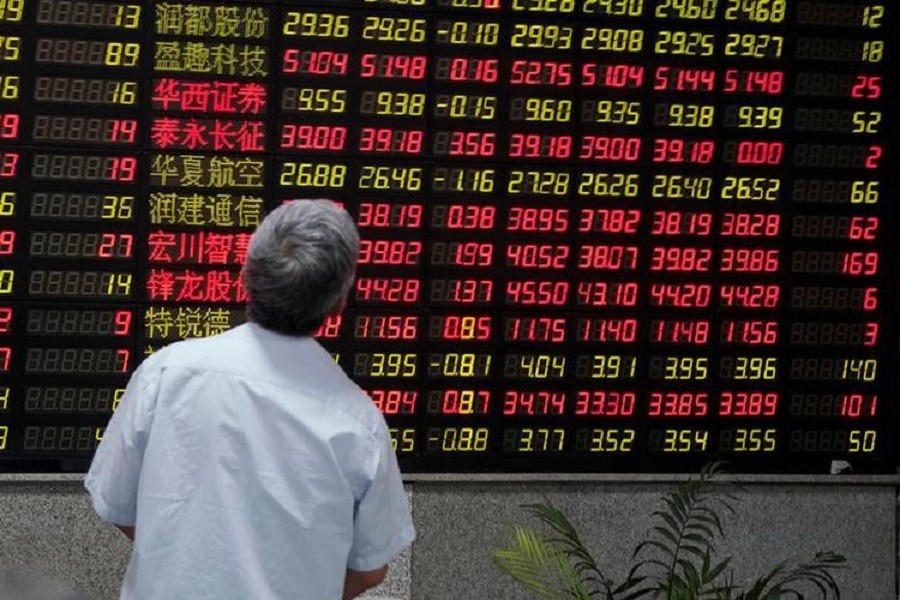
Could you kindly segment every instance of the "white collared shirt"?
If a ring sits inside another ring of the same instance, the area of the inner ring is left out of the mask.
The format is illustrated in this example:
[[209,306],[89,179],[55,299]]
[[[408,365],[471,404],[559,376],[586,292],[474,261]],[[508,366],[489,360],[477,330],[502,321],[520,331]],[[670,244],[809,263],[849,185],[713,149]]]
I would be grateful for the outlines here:
[[106,522],[136,527],[135,545],[120,597],[124,600],[339,600],[346,569],[373,570],[387,564],[416,537],[386,424],[369,398],[349,379],[315,340],[281,335],[249,322],[218,336],[172,344],[144,361],[133,377],[105,433],[85,481],[96,511]]

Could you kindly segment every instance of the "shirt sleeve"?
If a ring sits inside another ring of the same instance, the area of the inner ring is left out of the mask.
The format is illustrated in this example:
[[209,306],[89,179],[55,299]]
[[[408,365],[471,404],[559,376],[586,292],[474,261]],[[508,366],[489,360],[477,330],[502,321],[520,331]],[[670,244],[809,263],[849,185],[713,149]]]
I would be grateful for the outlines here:
[[375,570],[389,563],[415,539],[415,532],[395,453],[392,449],[387,429],[382,422],[378,430],[377,445],[377,463],[374,475],[366,491],[357,504],[354,520],[354,537],[347,564],[349,569],[360,571]]
[[109,422],[85,480],[85,487],[90,494],[95,511],[106,521],[123,526],[135,526],[137,492],[144,452],[153,420],[155,406],[157,383],[145,361],[134,373],[118,406]]

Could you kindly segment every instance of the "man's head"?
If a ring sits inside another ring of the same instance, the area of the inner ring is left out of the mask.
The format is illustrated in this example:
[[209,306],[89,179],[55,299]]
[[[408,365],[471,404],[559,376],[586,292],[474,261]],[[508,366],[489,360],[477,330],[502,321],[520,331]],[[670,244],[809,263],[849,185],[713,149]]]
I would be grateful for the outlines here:
[[359,248],[358,232],[350,216],[333,202],[325,200],[299,200],[282,205],[267,216],[259,226],[251,239],[243,272],[244,284],[249,295],[248,318],[267,329],[290,335],[309,335],[315,332],[329,314],[341,309],[353,283]]

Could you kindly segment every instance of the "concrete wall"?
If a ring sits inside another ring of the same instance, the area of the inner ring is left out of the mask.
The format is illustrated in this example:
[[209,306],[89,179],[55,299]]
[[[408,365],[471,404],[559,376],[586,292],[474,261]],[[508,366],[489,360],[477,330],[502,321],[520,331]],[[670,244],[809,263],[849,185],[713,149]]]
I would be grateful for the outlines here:
[[[494,570],[488,558],[489,550],[509,542],[512,526],[525,520],[517,505],[548,498],[565,510],[602,563],[614,577],[623,574],[632,549],[649,528],[649,514],[660,506],[659,496],[674,485],[661,477],[574,476],[546,477],[539,481],[517,477],[462,477],[420,476],[409,483],[410,498],[419,536],[411,552],[397,561],[386,584],[373,592],[372,597],[417,600],[489,600],[531,598]],[[817,550],[832,550],[849,556],[851,568],[841,574],[843,600],[888,600],[896,598],[896,487],[889,478],[767,478],[746,481],[736,515],[724,521],[728,542],[723,551],[734,555],[737,580],[759,572],[791,556],[810,556]],[[86,600],[117,599],[118,585],[127,562],[129,541],[94,516],[77,476],[25,477],[0,478],[0,567],[29,568],[79,589]]]

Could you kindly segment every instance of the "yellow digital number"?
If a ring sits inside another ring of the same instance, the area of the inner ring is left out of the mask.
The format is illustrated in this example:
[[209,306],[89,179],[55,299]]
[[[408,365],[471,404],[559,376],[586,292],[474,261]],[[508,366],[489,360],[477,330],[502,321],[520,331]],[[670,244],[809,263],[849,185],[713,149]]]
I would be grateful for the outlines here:
[[702,357],[666,357],[665,363],[664,376],[665,380],[705,380],[708,375],[708,358]]
[[20,77],[17,75],[0,75],[0,99],[7,100],[15,100],[19,98],[19,91]]
[[607,197],[623,197],[630,198],[637,197],[639,190],[639,174],[585,172],[581,174],[578,191],[578,195],[584,196]]
[[117,104],[132,105],[136,103],[137,89],[137,82],[131,81],[124,81],[114,83],[112,101]]
[[127,29],[138,29],[140,22],[141,6],[136,5],[115,6],[115,25],[118,27],[123,27]]
[[310,163],[301,163],[287,162],[282,165],[279,183],[283,186],[291,186],[321,188],[342,188],[346,180],[347,166],[338,164]]
[[712,56],[715,51],[715,34],[708,34],[691,31],[672,31],[664,30],[658,32],[654,50],[656,54],[692,56]]
[[738,356],[735,365],[733,378],[737,380],[773,380],[777,378],[777,365],[778,361],[777,357],[754,357]]
[[0,294],[11,294],[13,290],[15,271],[8,269],[2,269],[0,272]]
[[593,355],[591,365],[590,377],[594,379],[606,379],[633,378],[636,370],[636,361],[634,357],[625,357],[618,355]]
[[360,110],[363,114],[375,114],[381,116],[423,116],[426,103],[426,95],[418,93],[384,91],[365,91],[362,96]]
[[108,42],[106,49],[106,53],[104,59],[104,64],[108,66],[120,66],[131,67],[137,64],[140,52],[140,43]]
[[639,125],[641,112],[641,103],[637,101],[605,100],[588,100],[582,104],[582,121],[623,125]]
[[132,218],[133,210],[134,196],[123,196],[105,195],[103,198],[103,203],[101,211],[101,219],[107,219],[128,220]]
[[449,353],[433,355],[429,360],[429,368],[444,377],[483,377],[490,375],[491,355],[478,355],[474,353],[459,353],[451,352]]
[[786,0],[728,0],[728,5],[726,9],[725,16],[725,20],[740,20],[747,19],[753,22],[760,23],[782,23],[786,14]]
[[346,108],[347,90],[343,89],[313,88],[288,88],[283,91],[282,104],[283,109],[299,112],[306,112],[343,114]]
[[125,273],[114,273],[109,276],[107,285],[106,294],[113,296],[120,296],[129,295],[131,291],[132,275]]
[[125,388],[115,388],[114,393],[112,407],[112,411],[115,412],[118,408],[125,393]]
[[877,432],[873,430],[851,430],[849,434],[849,441],[848,452],[853,453],[861,453],[859,452],[869,453],[874,452],[876,447]]
[[368,374],[372,377],[415,377],[416,371],[416,354],[410,353],[371,353],[371,369]]
[[582,12],[587,13],[597,13],[609,16],[623,16],[634,17],[641,16],[644,4],[644,0],[584,0],[582,7]]
[[853,204],[874,204],[878,203],[880,195],[880,181],[854,181],[852,185],[850,201]]
[[564,445],[565,433],[565,429],[552,429],[540,428],[536,429],[528,428],[524,428],[519,431],[517,450],[519,452],[531,452],[562,451]]
[[676,453],[698,451],[706,451],[709,434],[707,430],[690,430],[666,429],[664,435],[664,444],[663,451],[669,453],[674,452]]
[[633,442],[635,438],[635,430],[631,429],[592,429],[591,434],[589,452],[630,452],[633,448]]
[[735,200],[766,201],[775,201],[779,198],[781,186],[781,179],[728,176],[723,183],[721,193],[722,199]]
[[94,433],[94,437],[95,441],[99,444],[102,440],[105,432],[105,427],[97,427]]
[[291,11],[287,13],[283,29],[285,35],[305,37],[338,38],[348,38],[350,19],[348,15],[337,15],[326,13],[304,13]]
[[0,61],[16,61],[19,59],[21,46],[21,38],[17,36],[0,36]]
[[784,37],[766,34],[750,34],[728,33],[725,48],[725,55],[749,58],[781,58],[784,41]]
[[394,452],[413,452],[415,449],[415,429],[408,428],[404,429],[390,428],[389,432],[391,443],[391,447]]
[[663,123],[671,127],[680,127],[707,128],[712,127],[715,113],[715,105],[673,104],[668,106],[666,118]]
[[879,132],[879,126],[882,120],[882,113],[879,111],[855,111],[852,118],[854,126],[853,133],[864,133],[873,134]]
[[710,198],[713,181],[711,177],[691,177],[679,175],[655,175],[651,193],[653,198],[665,198],[669,199],[678,198],[705,200]]
[[782,124],[784,109],[779,106],[740,106],[738,109],[738,126],[741,128],[766,129],[779,129]]
[[[479,428],[465,427],[457,428],[450,427],[442,429],[434,429],[429,431],[429,443],[439,442],[441,450],[447,452],[482,452],[487,450],[489,435],[489,430],[486,428]],[[436,438],[435,434],[440,435],[439,439]]]
[[2,386],[0,389],[0,410],[8,410],[8,402],[10,394],[10,388],[7,386]]
[[864,41],[863,46],[861,60],[871,63],[878,63],[882,61],[884,56],[884,41],[880,40]]
[[776,429],[736,429],[733,447],[733,451],[738,452],[772,452],[776,450]]
[[358,183],[359,189],[368,189],[385,190],[398,189],[406,191],[420,191],[422,183],[422,169],[418,167],[410,168],[366,165],[362,167]]
[[8,433],[8,426],[0,426],[0,452],[6,449]]
[[573,31],[572,27],[563,27],[558,25],[524,24],[515,24],[511,42],[512,48],[547,49],[568,49],[572,48]]
[[657,6],[655,14],[656,18],[675,18],[693,20],[699,19],[706,20],[710,20],[715,18],[718,0],[662,0]]
[[544,122],[568,122],[571,118],[573,103],[571,99],[539,98],[534,97],[524,98],[518,97],[513,99],[510,111],[512,120],[520,120]]
[[608,52],[620,52],[637,53],[643,51],[644,29],[620,29],[587,27],[583,30],[581,42],[581,49]]
[[498,45],[500,34],[500,24],[496,22],[440,21],[437,30],[437,42],[452,45],[471,45],[492,47]]
[[0,192],[0,217],[7,217],[14,216],[17,196],[15,192],[6,191],[4,192]]
[[512,7],[513,11],[539,12],[560,13],[570,13],[574,11],[575,7],[575,0],[513,0]]
[[0,21],[13,22],[18,22],[22,20],[24,8],[25,0],[0,0]]
[[366,16],[362,35],[363,39],[372,41],[420,43],[425,41],[426,35],[426,19],[413,19],[388,17]]
[[885,13],[885,7],[882,5],[866,6],[863,11],[863,17],[862,22],[863,26],[871,28],[880,28],[882,25],[882,19]]

